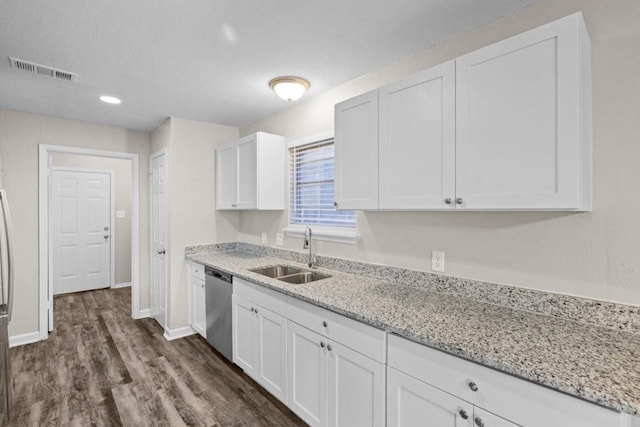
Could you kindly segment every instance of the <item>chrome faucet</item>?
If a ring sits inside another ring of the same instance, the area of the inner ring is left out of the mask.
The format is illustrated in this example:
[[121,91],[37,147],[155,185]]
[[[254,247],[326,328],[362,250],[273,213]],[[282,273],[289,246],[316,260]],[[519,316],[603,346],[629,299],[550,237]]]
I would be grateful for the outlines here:
[[308,249],[308,266],[313,269],[316,265],[316,257],[312,249],[312,232],[311,228],[307,226],[305,230],[303,249]]

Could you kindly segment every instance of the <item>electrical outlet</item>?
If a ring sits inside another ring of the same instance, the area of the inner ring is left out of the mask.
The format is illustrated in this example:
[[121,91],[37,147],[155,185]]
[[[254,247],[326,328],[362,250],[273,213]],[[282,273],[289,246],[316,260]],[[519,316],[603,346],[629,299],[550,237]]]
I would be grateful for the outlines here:
[[284,237],[283,233],[277,233],[276,238],[276,242],[277,246],[283,246],[284,244],[283,239],[284,241]]
[[261,243],[263,244],[267,244],[267,234],[266,232],[262,232],[261,235]]
[[125,214],[126,215],[124,210],[117,210],[116,213],[116,218],[125,218]]
[[432,265],[431,267],[432,271],[443,272],[445,271],[445,254],[444,252],[436,251],[432,251],[431,254],[431,259]]

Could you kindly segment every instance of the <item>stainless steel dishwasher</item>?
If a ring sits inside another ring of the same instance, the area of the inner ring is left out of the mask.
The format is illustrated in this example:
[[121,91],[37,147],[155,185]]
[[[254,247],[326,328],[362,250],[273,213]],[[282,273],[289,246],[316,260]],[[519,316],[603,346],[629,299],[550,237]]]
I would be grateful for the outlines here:
[[205,303],[206,317],[206,339],[211,345],[229,360],[232,361],[232,296],[233,292],[232,275],[213,269],[209,267],[205,267],[205,293],[206,299]]

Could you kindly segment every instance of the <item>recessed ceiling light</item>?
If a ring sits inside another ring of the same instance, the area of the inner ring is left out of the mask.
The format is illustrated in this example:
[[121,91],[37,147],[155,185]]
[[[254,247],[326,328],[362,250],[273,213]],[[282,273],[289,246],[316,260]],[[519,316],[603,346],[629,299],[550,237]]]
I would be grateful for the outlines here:
[[290,102],[298,99],[303,95],[310,85],[307,80],[297,77],[285,76],[287,77],[278,77],[271,80],[269,85],[279,97]]
[[100,96],[100,100],[103,102],[111,104],[120,104],[121,102],[122,101],[118,98],[112,96],[104,95],[102,96]]

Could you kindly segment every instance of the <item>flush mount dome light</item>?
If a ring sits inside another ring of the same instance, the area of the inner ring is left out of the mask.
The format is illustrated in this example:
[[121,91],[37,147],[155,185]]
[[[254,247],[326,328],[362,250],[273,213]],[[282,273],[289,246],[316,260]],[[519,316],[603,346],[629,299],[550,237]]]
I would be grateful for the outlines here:
[[103,102],[110,104],[120,104],[121,102],[122,101],[118,98],[112,96],[106,95],[102,95],[104,96],[100,96],[100,100]]
[[269,85],[279,97],[290,102],[298,99],[303,95],[310,85],[307,80],[297,77],[285,76],[287,77],[277,77],[270,81]]

